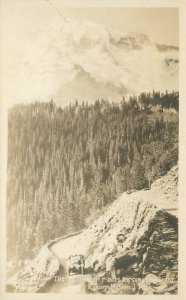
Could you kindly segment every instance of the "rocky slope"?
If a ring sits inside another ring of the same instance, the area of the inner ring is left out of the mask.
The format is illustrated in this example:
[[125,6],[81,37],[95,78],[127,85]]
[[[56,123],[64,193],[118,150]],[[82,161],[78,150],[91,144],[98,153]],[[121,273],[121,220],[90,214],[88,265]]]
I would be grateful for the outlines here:
[[[166,175],[161,177],[155,181],[152,185],[150,190],[142,190],[137,192],[138,196],[159,208],[162,208],[169,212],[173,215],[178,217],[178,166],[174,166]],[[135,193],[132,194],[135,195]]]
[[53,279],[54,276],[58,274],[60,268],[59,263],[55,256],[50,252],[47,246],[48,245],[44,246],[43,246],[39,253],[37,257],[32,261],[22,270],[9,279],[6,286],[7,290],[7,292],[37,292],[44,286]]
[[[174,167],[168,174],[158,180],[152,185],[151,190],[147,190],[136,192],[130,194],[124,193],[113,203],[106,209],[104,214],[85,230],[79,234],[50,243],[50,254],[43,256],[42,250],[32,265],[19,272],[16,278],[16,291],[37,291],[37,282],[36,278],[42,278],[42,284],[39,286],[43,286],[59,272],[59,266],[58,261],[62,265],[63,270],[68,268],[68,258],[70,255],[81,254],[85,255],[86,268],[87,272],[92,272],[92,279],[87,280],[85,286],[87,293],[122,294],[161,294],[168,293],[173,294],[177,293],[178,251],[178,220],[176,216],[177,212],[177,188],[178,168]],[[118,250],[115,252],[111,251],[117,243],[116,238],[118,234],[122,234],[124,238],[122,253],[122,261],[118,267],[116,266],[116,277],[114,281],[109,267],[110,261],[115,259],[119,254]],[[46,268],[49,256],[50,260],[49,268]],[[46,276],[40,276],[43,271]],[[159,205],[153,205],[156,201]]]

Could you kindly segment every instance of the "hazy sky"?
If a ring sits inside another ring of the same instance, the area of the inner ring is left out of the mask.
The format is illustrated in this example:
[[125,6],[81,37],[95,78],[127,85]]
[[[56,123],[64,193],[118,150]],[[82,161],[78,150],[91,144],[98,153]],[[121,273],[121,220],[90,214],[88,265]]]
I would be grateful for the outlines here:
[[[178,45],[179,41],[178,31],[179,15],[178,9],[174,8],[127,8],[117,7],[119,8],[112,7],[108,8],[102,7],[66,8],[61,6],[59,1],[57,2],[53,0],[39,0],[35,1],[31,0],[6,0],[4,6],[3,15],[4,19],[3,24],[3,31],[9,38],[17,36],[18,37],[26,32],[38,30],[49,30],[54,29],[61,25],[62,21],[62,18],[59,13],[68,19],[69,18],[73,18],[79,20],[91,21],[100,23],[111,29],[113,29],[125,32],[134,32],[145,33],[153,40],[157,42],[168,44]],[[56,10],[58,8],[59,14]]]
[[138,8],[95,8],[87,9],[89,8],[80,9],[64,9],[64,15],[81,20],[89,20],[98,22],[103,24],[107,26],[108,28],[126,32],[135,32],[144,33],[148,35],[152,40],[159,42],[170,44],[178,45],[178,10],[174,9]]

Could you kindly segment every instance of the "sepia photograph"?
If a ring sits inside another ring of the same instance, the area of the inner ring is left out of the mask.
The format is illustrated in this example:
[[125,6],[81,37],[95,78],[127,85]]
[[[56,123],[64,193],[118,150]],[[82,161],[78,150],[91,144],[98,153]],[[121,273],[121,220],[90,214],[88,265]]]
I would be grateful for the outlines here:
[[94,1],[87,1],[86,5],[65,5],[63,1],[53,0],[8,0],[4,2],[2,18],[2,97],[7,114],[6,167],[5,232],[5,282],[4,287],[6,295],[21,293],[31,293],[58,294],[62,296],[101,295],[178,295],[178,256],[179,252],[178,237],[179,211],[178,207],[179,126],[179,59],[180,42],[179,27],[179,7],[160,7],[109,5],[91,5]]

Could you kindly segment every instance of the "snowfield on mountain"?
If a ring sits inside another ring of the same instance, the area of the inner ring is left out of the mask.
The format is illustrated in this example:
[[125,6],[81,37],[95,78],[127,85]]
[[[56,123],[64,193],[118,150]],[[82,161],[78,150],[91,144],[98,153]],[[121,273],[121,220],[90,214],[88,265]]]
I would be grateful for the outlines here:
[[[5,81],[3,87],[6,98],[11,101],[32,101],[38,99],[49,100],[52,98],[61,105],[64,105],[67,101],[72,102],[76,100],[94,102],[99,98],[104,98],[109,100],[118,101],[125,95],[138,94],[144,91],[158,90],[163,92],[167,91],[178,90],[179,48],[172,45],[159,44],[155,41],[151,41],[147,35],[136,33],[131,33],[112,31],[100,24],[96,24],[89,22],[82,22],[69,19],[58,30],[45,33],[41,31],[34,32],[24,35],[20,40],[15,43],[14,51],[12,53],[12,41],[6,42],[6,54],[8,58],[4,63],[6,68],[8,82]],[[9,89],[10,79],[13,84],[11,89]],[[34,43],[30,42],[34,35]],[[32,86],[31,90],[28,88]]]

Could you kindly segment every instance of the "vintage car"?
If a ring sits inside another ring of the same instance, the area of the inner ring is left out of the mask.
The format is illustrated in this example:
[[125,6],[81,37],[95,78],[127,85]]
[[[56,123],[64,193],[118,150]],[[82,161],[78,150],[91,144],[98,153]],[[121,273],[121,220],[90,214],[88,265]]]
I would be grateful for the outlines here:
[[69,267],[68,271],[70,276],[73,275],[84,274],[85,268],[85,263],[84,256],[82,255],[71,255],[69,258]]

